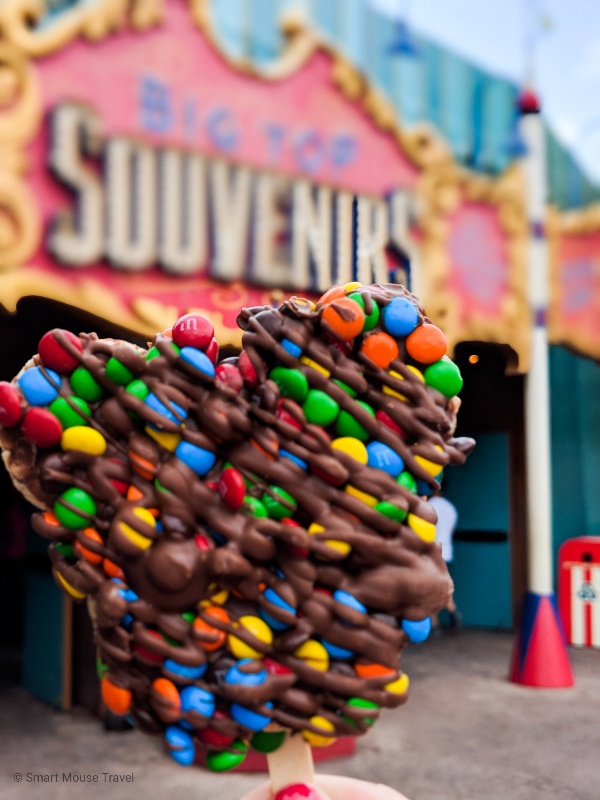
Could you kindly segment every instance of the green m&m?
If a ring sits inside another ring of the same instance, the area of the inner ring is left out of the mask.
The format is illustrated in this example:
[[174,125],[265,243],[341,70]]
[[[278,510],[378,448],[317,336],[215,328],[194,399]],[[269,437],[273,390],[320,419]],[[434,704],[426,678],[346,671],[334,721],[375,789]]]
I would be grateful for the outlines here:
[[424,376],[426,385],[435,389],[448,398],[453,397],[461,391],[463,384],[463,380],[459,368],[454,362],[447,358],[444,358],[432,364],[425,369]]
[[[146,353],[145,360],[149,361],[157,357],[161,356],[160,350],[155,345]],[[180,349],[173,341],[170,345],[171,349],[178,355],[180,353]]]
[[271,493],[265,492],[262,497],[262,502],[270,518],[280,520],[292,516],[297,507],[297,502],[287,491],[277,486],[269,486]]
[[85,426],[89,424],[88,420],[91,415],[91,411],[89,405],[79,397],[72,396],[68,397],[60,397],[53,401],[49,407],[49,411],[57,417],[64,430],[76,426]]
[[240,740],[236,740],[228,746],[228,749],[220,752],[210,752],[206,758],[206,767],[211,770],[217,772],[223,772],[234,768],[243,762],[247,754],[248,748],[246,744]]
[[409,472],[405,470],[399,475],[397,479],[397,483],[404,487],[412,493],[417,493],[417,483],[414,477]]
[[268,377],[276,383],[280,390],[282,396],[290,398],[298,402],[302,402],[306,398],[308,391],[308,381],[304,373],[297,369],[292,369],[280,366],[278,366],[271,370]]
[[243,507],[253,516],[261,518],[265,518],[269,516],[265,505],[259,499],[248,495],[244,499]]
[[90,518],[96,514],[97,509],[95,501],[89,493],[76,487],[71,487],[64,491],[54,504],[54,512],[61,525],[72,530],[78,530],[90,526]]
[[[347,701],[347,705],[353,708],[364,710],[372,710],[376,711],[379,710],[380,706],[373,702],[360,698],[351,698]],[[377,717],[364,717],[360,720],[371,727],[377,720]],[[344,714],[343,720],[354,727],[357,727],[357,721]]]
[[334,422],[339,413],[339,406],[336,401],[323,391],[316,389],[310,389],[302,406],[307,422],[325,427]]
[[357,396],[357,392],[345,383],[337,379],[333,379],[333,383],[340,387],[342,390],[354,398]]
[[[368,431],[346,410],[341,410],[336,421],[336,430],[339,435],[355,438],[365,442],[369,437]],[[371,417],[375,418],[375,411],[365,401],[356,401]]]
[[75,394],[89,402],[95,402],[103,398],[106,392],[101,385],[97,382],[89,370],[82,366],[78,366],[73,372],[70,377],[71,386]]
[[126,385],[134,379],[133,373],[113,356],[108,361],[105,368],[106,377],[113,382],[119,385]]
[[126,387],[126,391],[142,401],[146,398],[149,393],[149,389],[146,385],[142,380],[136,379],[129,383]]
[[268,732],[266,731],[259,731],[253,735],[250,741],[250,746],[256,751],[262,753],[270,753],[275,751],[281,747],[284,742],[287,735],[285,731]]
[[377,511],[388,518],[401,523],[407,516],[408,512],[387,501],[381,501],[373,508]]
[[367,316],[366,311],[364,298],[360,292],[352,292],[348,297],[359,304],[365,313],[365,320],[363,328],[363,332],[368,332],[375,328],[379,321],[380,313],[379,305],[377,303],[374,299],[371,300],[372,310]]

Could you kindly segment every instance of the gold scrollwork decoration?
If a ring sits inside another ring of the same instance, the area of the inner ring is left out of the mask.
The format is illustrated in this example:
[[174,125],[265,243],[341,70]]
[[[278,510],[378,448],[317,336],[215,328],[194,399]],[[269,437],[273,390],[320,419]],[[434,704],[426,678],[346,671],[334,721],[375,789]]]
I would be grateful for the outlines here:
[[[443,328],[447,336],[451,351],[459,341],[487,341],[509,346],[517,357],[506,366],[508,371],[527,372],[530,360],[530,311],[527,298],[526,267],[528,233],[523,172],[518,166],[510,167],[502,176],[492,179],[461,168],[451,160],[424,171],[419,184],[423,212],[419,221],[424,235],[421,248],[421,299],[431,319]],[[463,201],[482,203],[493,208],[504,235],[507,269],[505,295],[501,302],[499,316],[489,317],[464,307],[464,300],[452,288],[449,281],[452,268],[448,244],[451,227],[450,216]]]
[[35,27],[47,10],[46,0],[9,0],[0,6],[0,35],[30,57],[38,58],[59,50],[80,35],[92,41],[97,41],[126,28],[129,12],[132,28],[142,30],[160,23],[163,18],[164,8],[164,0],[98,0],[94,2],[82,3],[62,12],[56,21],[40,27]]

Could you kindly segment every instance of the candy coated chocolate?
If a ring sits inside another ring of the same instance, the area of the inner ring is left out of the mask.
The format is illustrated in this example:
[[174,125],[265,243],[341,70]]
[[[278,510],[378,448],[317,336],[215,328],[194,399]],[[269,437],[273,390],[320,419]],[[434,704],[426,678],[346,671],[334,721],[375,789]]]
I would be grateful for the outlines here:
[[21,399],[19,393],[15,387],[10,383],[4,381],[0,383],[0,425],[10,428],[16,425],[21,418],[22,413],[21,408]]
[[175,343],[180,347],[189,347],[201,349],[205,349],[211,342],[214,334],[214,328],[208,319],[204,315],[190,313],[183,316],[176,322],[172,329],[172,336]]
[[[38,350],[41,361],[45,366],[60,373],[68,374],[76,368],[79,362],[77,354],[82,352],[82,345],[78,337],[70,332],[56,329],[46,333],[41,339],[38,345]],[[61,336],[60,343],[57,338],[57,333]]]
[[[414,297],[399,286],[363,287],[356,283],[336,288],[317,304],[295,297],[279,306],[243,309],[238,320],[244,332],[242,354],[219,364],[212,328],[197,317],[156,336],[149,351],[82,333],[77,345],[62,331],[53,332],[51,342],[75,360],[50,382],[57,395],[45,405],[32,406],[20,385],[53,369],[37,355],[5,392],[21,410],[5,416],[0,436],[8,469],[19,487],[45,511],[33,516],[34,529],[51,540],[50,555],[56,581],[73,599],[91,598],[96,612],[96,643],[108,683],[131,694],[130,714],[140,728],[164,735],[167,748],[180,764],[192,763],[198,738],[208,750],[208,767],[219,771],[239,764],[257,735],[271,735],[270,724],[299,733],[313,745],[327,745],[340,735],[364,733],[383,709],[404,703],[409,681],[399,665],[403,647],[423,636],[427,619],[448,602],[452,584],[435,538],[436,512],[417,490],[419,481],[432,491],[444,466],[462,464],[474,443],[454,437],[458,401],[422,376],[437,361],[417,360],[406,342],[424,329],[434,329]],[[103,392],[76,396],[69,376],[76,372]]]

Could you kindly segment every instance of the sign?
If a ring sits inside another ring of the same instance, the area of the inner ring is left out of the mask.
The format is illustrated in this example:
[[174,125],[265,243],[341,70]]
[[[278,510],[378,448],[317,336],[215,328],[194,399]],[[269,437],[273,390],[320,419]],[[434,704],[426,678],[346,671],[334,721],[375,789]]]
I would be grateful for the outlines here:
[[600,648],[600,537],[589,537],[573,538],[564,542],[559,551],[559,603],[561,618],[568,642],[577,646],[589,646]]
[[600,358],[600,210],[597,205],[580,211],[561,214],[554,212],[550,215],[551,267],[551,297],[549,323],[549,336],[553,343],[566,345],[596,359]]
[[[240,339],[235,320],[240,306],[272,303],[297,290],[322,294],[332,283],[405,281],[410,277],[433,319],[444,327],[450,341],[483,336],[510,344],[526,365],[527,344],[514,315],[520,289],[513,275],[521,257],[503,220],[511,203],[518,208],[521,187],[498,191],[500,183],[459,169],[438,137],[426,128],[402,131],[388,102],[335,50],[302,24],[286,23],[287,46],[279,59],[263,70],[229,59],[214,41],[205,0],[188,5],[180,0],[137,0],[118,4],[105,0],[79,4],[31,28],[31,6],[26,0],[8,0],[0,9],[4,69],[11,77],[0,100],[0,141],[7,142],[0,167],[7,220],[4,245],[0,234],[0,297],[10,309],[23,293],[37,293],[72,303],[146,334],[167,326],[180,314],[193,309],[210,313],[221,341]],[[481,276],[488,269],[494,280],[489,284]]]

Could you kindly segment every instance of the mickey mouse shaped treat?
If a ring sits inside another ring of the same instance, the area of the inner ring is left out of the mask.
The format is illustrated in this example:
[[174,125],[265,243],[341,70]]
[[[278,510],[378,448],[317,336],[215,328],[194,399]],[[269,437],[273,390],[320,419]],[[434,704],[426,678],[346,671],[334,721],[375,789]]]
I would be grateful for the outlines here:
[[353,284],[330,289],[317,304],[295,297],[277,307],[242,309],[238,322],[244,331],[241,355],[219,362],[211,322],[197,314],[185,315],[166,333],[157,335],[149,352],[124,342],[54,330],[42,337],[38,353],[11,383],[0,383],[0,436],[6,464],[17,487],[43,510],[32,517],[35,529],[49,539],[54,578],[72,598],[93,600],[104,703],[117,714],[130,714],[144,730],[162,734],[175,761],[190,765],[200,744],[209,768],[220,771],[241,763],[249,747],[262,752],[274,751],[292,731],[314,746],[329,745],[337,736],[362,734],[377,720],[381,708],[398,706],[406,700],[409,681],[399,662],[404,645],[427,638],[431,615],[446,605],[453,587],[435,538],[436,513],[424,496],[437,487],[444,466],[462,464],[475,443],[454,436],[462,377],[446,353],[445,335],[424,316],[416,298],[401,287]]

